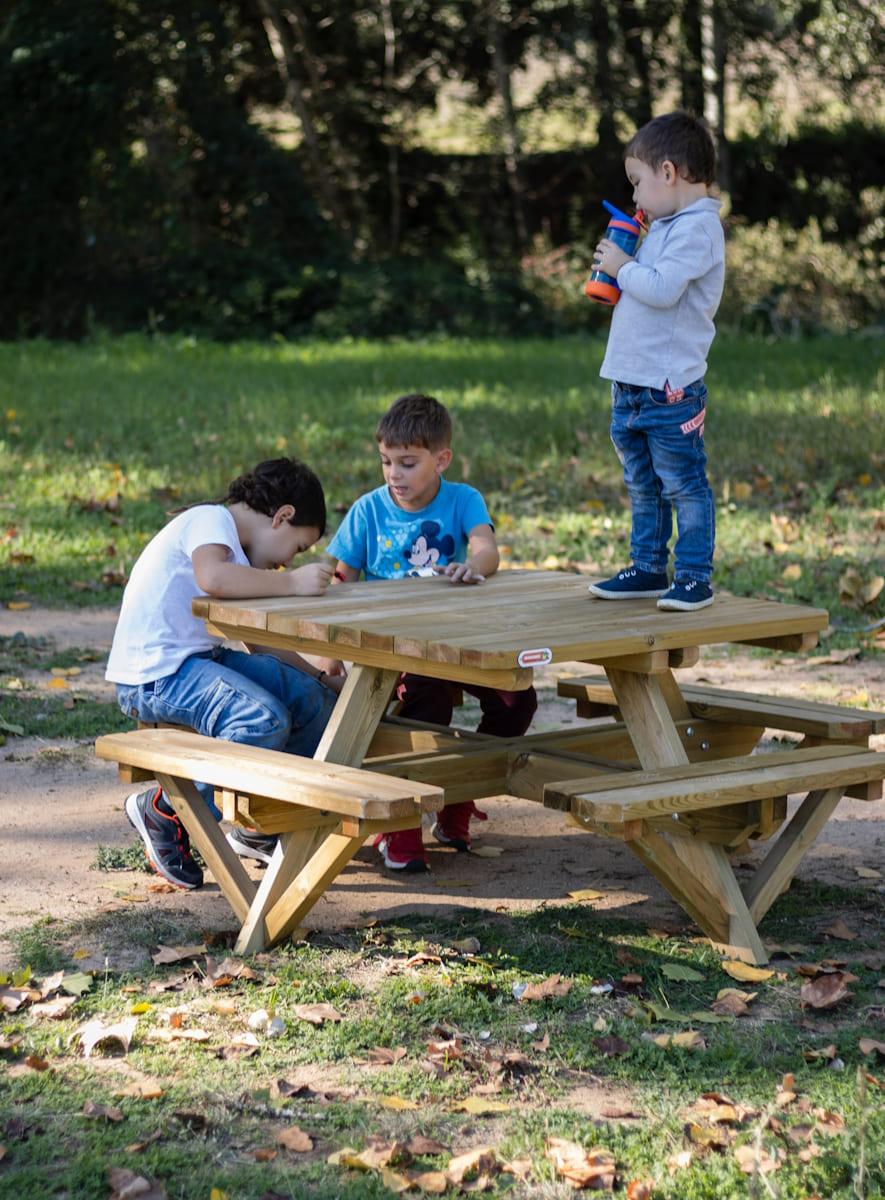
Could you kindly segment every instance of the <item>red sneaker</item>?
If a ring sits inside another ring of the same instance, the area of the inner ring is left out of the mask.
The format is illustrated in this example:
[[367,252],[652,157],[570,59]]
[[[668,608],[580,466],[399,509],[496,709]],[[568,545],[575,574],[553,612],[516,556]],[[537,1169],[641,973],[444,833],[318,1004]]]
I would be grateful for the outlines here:
[[429,872],[429,866],[424,848],[421,827],[412,829],[378,835],[372,844],[378,849],[387,868],[412,873]]
[[488,815],[477,808],[473,801],[467,801],[448,806],[440,812],[432,829],[433,836],[440,844],[451,846],[458,851],[469,851],[471,839],[469,829],[471,817],[484,821],[488,820]]

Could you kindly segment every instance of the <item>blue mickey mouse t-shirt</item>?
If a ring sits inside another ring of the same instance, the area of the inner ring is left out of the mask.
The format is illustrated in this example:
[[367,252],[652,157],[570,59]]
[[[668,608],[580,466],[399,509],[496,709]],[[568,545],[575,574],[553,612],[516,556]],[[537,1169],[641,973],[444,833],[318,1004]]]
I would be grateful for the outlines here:
[[360,497],[349,510],[328,548],[328,553],[355,569],[363,572],[366,580],[401,578],[407,576],[432,574],[434,566],[463,561],[466,555],[468,533],[478,525],[492,524],[484,499],[476,489],[463,483],[450,483],[441,478],[439,491],[433,501],[422,510],[414,512],[403,510],[392,499],[386,484]]

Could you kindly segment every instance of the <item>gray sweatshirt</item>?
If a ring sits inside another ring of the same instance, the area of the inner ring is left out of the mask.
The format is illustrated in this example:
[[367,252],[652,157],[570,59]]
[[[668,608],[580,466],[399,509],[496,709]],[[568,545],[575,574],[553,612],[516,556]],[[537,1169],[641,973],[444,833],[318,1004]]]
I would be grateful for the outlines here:
[[603,378],[663,390],[666,382],[675,390],[704,376],[707,367],[706,356],[715,333],[714,317],[722,295],[725,269],[724,235],[718,213],[720,200],[705,196],[671,216],[654,220],[633,261],[623,264],[616,279],[623,293],[613,311],[606,353],[599,373]]

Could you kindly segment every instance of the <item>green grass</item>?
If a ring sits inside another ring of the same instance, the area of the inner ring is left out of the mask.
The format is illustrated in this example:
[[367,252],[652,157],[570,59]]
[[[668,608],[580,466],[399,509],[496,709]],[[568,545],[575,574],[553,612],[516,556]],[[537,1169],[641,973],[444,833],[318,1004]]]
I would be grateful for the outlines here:
[[[182,973],[181,963],[124,976],[100,971],[69,1017],[60,1023],[33,1019],[26,1008],[5,1017],[0,1032],[23,1040],[7,1058],[13,1065],[29,1053],[48,1058],[51,1071],[0,1075],[0,1112],[25,1122],[27,1140],[6,1136],[7,1155],[0,1168],[0,1192],[26,1200],[60,1192],[87,1200],[107,1196],[104,1167],[117,1164],[163,1182],[170,1197],[205,1200],[214,1186],[230,1196],[369,1197],[388,1195],[379,1176],[327,1165],[327,1155],[344,1146],[362,1147],[369,1134],[392,1140],[420,1132],[458,1151],[491,1141],[501,1160],[527,1156],[533,1163],[530,1183],[496,1176],[489,1195],[558,1198],[571,1194],[544,1159],[545,1139],[556,1135],[613,1152],[621,1179],[654,1177],[656,1200],[710,1200],[743,1195],[798,1200],[816,1194],[832,1200],[872,1200],[885,1187],[885,1114],[876,1084],[863,1081],[877,1066],[858,1052],[859,1037],[876,1037],[882,1009],[875,955],[885,923],[883,899],[871,889],[825,894],[806,886],[801,916],[778,901],[765,924],[771,934],[788,923],[791,941],[804,943],[803,960],[843,957],[858,977],[850,1003],[825,1012],[805,1011],[798,1002],[800,979],[782,959],[743,1019],[723,1024],[695,1023],[708,1047],[695,1053],[652,1046],[642,1034],[679,1031],[680,1023],[652,1021],[644,999],[682,1011],[705,1010],[728,980],[711,949],[686,937],[655,938],[641,926],[578,906],[511,916],[463,912],[447,919],[414,916],[393,924],[325,936],[257,958],[258,980],[208,989],[195,974],[178,991],[157,993],[150,983]],[[698,1154],[690,1167],[670,1177],[665,1161],[684,1144],[687,1108],[704,1092],[722,1092],[757,1111],[735,1131],[736,1146],[760,1136],[769,1150],[780,1141],[762,1126],[775,1111],[788,1129],[814,1119],[774,1100],[786,1072],[810,1108],[839,1113],[846,1128],[837,1136],[813,1135],[823,1153],[805,1164],[792,1149],[767,1191],[742,1177],[731,1152]],[[65,965],[65,948],[85,945],[113,956],[113,946],[194,941],[193,928],[177,928],[170,917],[133,912],[94,916],[78,923],[44,922],[15,936],[19,961],[42,973]],[[127,1078],[84,1061],[68,1045],[73,1028],[94,1016],[111,1023],[145,1002],[127,1064],[162,1081],[164,1095],[150,1102],[112,1095]],[[257,1007],[271,1009],[287,1023],[280,1039],[263,1039],[255,1057],[219,1057]],[[452,1109],[499,1076],[495,1063],[507,1051],[527,1060],[503,1077],[493,1098],[509,1110],[484,1118]],[[315,1152],[256,1163],[254,1149],[273,1146],[278,1129],[294,1122],[316,1139]],[[641,1117],[623,1124],[580,1107],[581,1089],[602,1088],[626,1097]],[[186,1010],[185,1025],[210,1032],[208,1046],[151,1041],[171,1007]],[[567,996],[517,1004],[513,984],[540,981],[555,971],[573,983]],[[468,1057],[429,1070],[426,1043],[445,1037],[445,1029],[456,1031]],[[822,942],[819,929],[834,907],[865,933],[851,945]],[[295,1018],[294,1006],[318,1002],[332,1003],[345,1019],[316,1028]],[[359,1062],[377,1046],[404,1047],[407,1055],[393,1068],[368,1068]],[[120,1106],[124,1119],[115,1125],[82,1116],[85,1101]],[[328,1099],[279,1096],[276,1080],[306,1080]],[[803,1050],[834,1044],[843,1069],[804,1059]],[[604,1031],[624,1039],[626,1053],[604,1058],[594,1040]],[[673,982],[663,968],[674,962],[694,967],[700,980]],[[478,934],[482,950],[472,957],[452,950],[453,942]],[[444,965],[404,966],[417,951],[441,954]],[[124,1150],[159,1129],[164,1136],[140,1154]],[[418,1106],[398,1113],[380,1104],[394,1094]],[[638,991],[618,986],[627,970],[643,976]],[[192,1133],[187,1114],[201,1113],[206,1127]],[[601,980],[616,984],[610,996],[591,992]],[[444,1167],[448,1156],[423,1160],[423,1168]],[[218,1013],[217,1000],[231,1000],[233,1012]],[[546,1033],[547,1050],[532,1045]]]
[[[0,537],[0,593],[27,602],[82,605],[117,601],[120,578],[175,504],[219,495],[233,476],[264,457],[290,452],[315,466],[337,511],[380,480],[372,431],[378,415],[398,394],[415,389],[431,390],[452,408],[456,424],[454,479],[466,478],[484,491],[496,518],[499,540],[514,561],[583,563],[606,572],[628,558],[629,515],[616,458],[608,441],[608,387],[596,376],[604,345],[597,339],[561,338],[556,340],[210,344],[190,338],[149,339],[134,336],[77,345],[30,343],[0,345],[0,488],[4,497]],[[838,580],[848,565],[868,580],[875,573],[877,517],[885,505],[885,450],[881,430],[885,354],[879,341],[849,338],[783,342],[721,335],[714,346],[708,380],[711,396],[707,435],[711,479],[718,502],[718,583],[735,591],[823,604],[850,634],[883,617],[885,596],[863,610],[840,602]]]

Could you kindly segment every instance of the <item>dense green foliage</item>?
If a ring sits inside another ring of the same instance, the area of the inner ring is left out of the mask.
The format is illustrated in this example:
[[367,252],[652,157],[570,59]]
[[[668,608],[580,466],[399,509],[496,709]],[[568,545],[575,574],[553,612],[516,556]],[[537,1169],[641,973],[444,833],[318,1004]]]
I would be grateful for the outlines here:
[[[619,158],[625,135],[674,97],[712,115],[722,146],[722,183],[733,198],[736,239],[743,225],[776,219],[794,228],[815,217],[817,232],[851,259],[881,253],[883,172],[875,92],[884,34],[867,6],[824,0],[725,4],[695,0],[499,0],[402,3],[398,0],[12,0],[0,20],[0,251],[5,267],[0,336],[81,336],[93,329],[190,331],[212,336],[449,332],[542,332],[604,319],[574,297],[600,228],[602,196],[628,201]],[[774,89],[781,75],[825,76],[831,100],[808,102],[804,128],[787,138]],[[869,323],[882,311],[881,282],[873,269],[861,278],[829,280],[848,327]],[[792,302],[790,257],[763,300],[771,308],[787,290],[790,311],[804,327],[831,323],[829,315]],[[567,300],[552,295],[544,255],[572,247]],[[728,144],[728,96],[738,87],[749,131]],[[439,142],[442,109],[453,102],[456,131]],[[738,320],[759,298],[738,292],[732,307]],[[540,79],[529,97],[520,99],[518,73]],[[802,266],[815,277],[814,248],[803,251]]]

